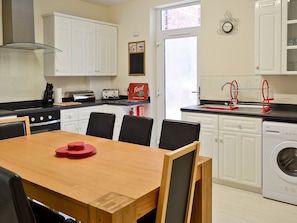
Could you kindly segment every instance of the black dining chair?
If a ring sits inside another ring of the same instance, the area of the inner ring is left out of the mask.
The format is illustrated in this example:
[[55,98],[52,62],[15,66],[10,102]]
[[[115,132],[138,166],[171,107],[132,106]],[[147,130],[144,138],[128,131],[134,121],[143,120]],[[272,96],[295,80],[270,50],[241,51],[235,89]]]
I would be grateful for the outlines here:
[[24,117],[13,118],[5,119],[1,119],[0,122],[0,140],[2,139],[6,139],[15,137],[29,135],[31,134],[30,127],[29,118],[28,116],[24,116]]
[[90,115],[90,116],[87,128],[86,135],[88,135],[100,137],[110,139],[112,139],[113,135],[114,126],[115,120],[115,114],[98,112],[92,112]]
[[159,148],[174,150],[181,147],[193,142],[199,140],[200,128],[200,124],[201,123],[176,120],[164,119],[162,123],[161,133],[160,137]]
[[153,123],[153,119],[148,117],[143,117],[127,115],[124,115],[123,118],[119,136],[119,141],[133,143],[141,145],[149,146],[150,145],[151,135]]
[[22,182],[22,178],[15,173],[7,169],[0,167],[0,222],[3,223],[56,223],[77,222],[72,219],[67,219],[57,212],[52,210],[41,204],[27,198]]
[[190,223],[196,179],[196,175],[200,146],[199,142],[196,141],[185,146],[165,154],[164,158],[163,169],[159,194],[157,208],[137,220],[137,223]]

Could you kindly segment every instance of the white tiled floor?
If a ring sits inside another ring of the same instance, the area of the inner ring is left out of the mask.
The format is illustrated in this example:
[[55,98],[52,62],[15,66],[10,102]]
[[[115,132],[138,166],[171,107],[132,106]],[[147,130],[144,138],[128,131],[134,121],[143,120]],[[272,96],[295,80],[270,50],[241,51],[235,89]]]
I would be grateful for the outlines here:
[[259,194],[229,187],[217,184],[213,184],[213,223],[297,223],[297,206],[284,203],[264,198]]

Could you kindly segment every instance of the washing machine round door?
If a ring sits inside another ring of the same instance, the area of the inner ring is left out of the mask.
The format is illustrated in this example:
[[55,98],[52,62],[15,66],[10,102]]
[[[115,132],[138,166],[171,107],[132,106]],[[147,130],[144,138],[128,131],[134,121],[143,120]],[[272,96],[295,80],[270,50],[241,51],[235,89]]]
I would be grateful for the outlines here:
[[291,141],[284,141],[286,142],[279,143],[273,150],[271,154],[270,161],[271,166],[274,171],[284,180],[291,183],[297,183],[297,142]]

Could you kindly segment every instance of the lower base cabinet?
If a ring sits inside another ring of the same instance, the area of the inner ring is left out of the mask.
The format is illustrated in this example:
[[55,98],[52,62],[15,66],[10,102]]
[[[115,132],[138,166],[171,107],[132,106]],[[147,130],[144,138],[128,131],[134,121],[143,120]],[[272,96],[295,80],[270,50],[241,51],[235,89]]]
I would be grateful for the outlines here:
[[135,114],[137,105],[131,106],[106,105],[100,105],[98,106],[91,106],[79,108],[62,109],[61,112],[61,130],[77,133],[84,134],[86,134],[88,123],[91,112],[101,112],[112,113],[116,115],[116,118],[114,127],[113,140],[118,140],[120,130],[123,117],[125,114],[129,114],[131,113]]
[[103,105],[99,105],[101,106],[92,106],[80,108],[64,109],[61,110],[61,130],[77,133],[84,134],[86,134],[88,123],[91,112],[103,112],[104,110]]
[[201,126],[200,137],[199,141],[201,142],[200,155],[205,156],[212,157],[213,161],[213,177],[218,182],[226,183],[226,184],[240,187],[242,186],[255,191],[261,189],[262,183],[262,118],[257,118],[247,117],[227,115],[208,114],[195,112],[182,112],[182,119],[188,121],[200,122]]

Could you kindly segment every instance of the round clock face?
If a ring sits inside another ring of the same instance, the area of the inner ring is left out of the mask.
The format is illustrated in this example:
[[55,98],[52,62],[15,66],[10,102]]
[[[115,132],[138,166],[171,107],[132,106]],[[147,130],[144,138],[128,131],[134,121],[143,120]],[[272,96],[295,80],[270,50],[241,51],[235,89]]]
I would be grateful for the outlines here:
[[231,22],[227,21],[228,22],[224,22],[222,26],[222,30],[226,33],[230,33],[233,29],[233,24]]

